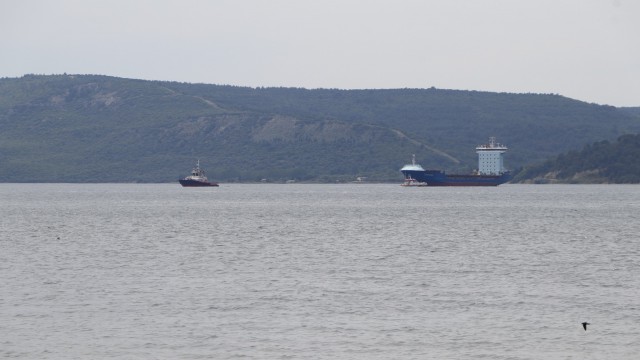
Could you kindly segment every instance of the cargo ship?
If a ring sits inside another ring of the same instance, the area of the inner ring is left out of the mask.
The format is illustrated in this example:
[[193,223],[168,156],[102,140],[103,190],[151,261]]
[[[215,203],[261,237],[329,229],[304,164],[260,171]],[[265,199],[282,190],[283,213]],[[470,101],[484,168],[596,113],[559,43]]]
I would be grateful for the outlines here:
[[509,171],[505,170],[504,165],[503,157],[508,148],[501,144],[497,143],[495,137],[491,137],[488,144],[484,144],[476,147],[476,151],[478,155],[478,169],[474,173],[465,175],[461,174],[447,174],[442,170],[426,170],[420,165],[415,163],[415,156],[413,154],[412,163],[406,165],[400,170],[404,176],[404,181],[403,186],[497,186],[507,182],[511,179],[511,175]]
[[179,183],[184,187],[219,187],[218,183],[213,182],[209,182],[206,176],[204,170],[200,167],[198,159],[196,166],[192,170],[191,174],[184,178],[179,180]]

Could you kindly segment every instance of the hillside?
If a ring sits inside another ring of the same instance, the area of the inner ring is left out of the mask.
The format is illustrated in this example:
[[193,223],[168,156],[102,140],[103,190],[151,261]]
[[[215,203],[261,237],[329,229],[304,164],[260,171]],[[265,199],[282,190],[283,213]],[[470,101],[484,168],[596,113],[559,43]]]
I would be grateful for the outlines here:
[[640,119],[640,107],[623,107],[618,109],[623,113],[635,118]]
[[614,139],[623,134],[640,132],[640,119],[635,112],[581,102],[556,95],[496,93],[431,89],[359,90],[277,88],[253,88],[126,79],[93,75],[28,75],[23,77],[0,79],[0,182],[169,182],[187,174],[198,157],[212,179],[220,181],[283,181],[287,179],[328,182],[353,180],[357,176],[365,176],[372,181],[400,181],[398,169],[414,155],[423,166],[468,172],[476,166],[475,146],[493,135],[510,147],[505,164],[513,169],[598,141]]
[[619,184],[628,183],[640,183],[640,139],[640,135],[626,135],[619,137],[615,142],[603,141],[587,145],[582,150],[565,153],[539,164],[529,166],[519,173],[513,181],[528,183],[615,183]]

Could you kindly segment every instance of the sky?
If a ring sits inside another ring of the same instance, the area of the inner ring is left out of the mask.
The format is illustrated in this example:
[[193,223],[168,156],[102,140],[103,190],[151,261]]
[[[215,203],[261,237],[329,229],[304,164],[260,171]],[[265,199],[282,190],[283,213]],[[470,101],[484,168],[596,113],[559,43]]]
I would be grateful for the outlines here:
[[26,74],[97,74],[128,78],[260,87],[283,87],[352,89],[435,88],[516,93],[552,93],[587,102],[617,106],[640,106],[640,1],[636,0],[106,0],[0,0],[0,77],[19,77]]

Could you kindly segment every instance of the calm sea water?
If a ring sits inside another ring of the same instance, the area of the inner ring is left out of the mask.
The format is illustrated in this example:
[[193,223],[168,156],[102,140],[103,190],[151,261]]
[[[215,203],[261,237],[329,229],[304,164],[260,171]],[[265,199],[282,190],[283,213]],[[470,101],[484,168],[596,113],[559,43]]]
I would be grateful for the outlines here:
[[[403,188],[397,185],[227,185],[206,189],[184,189],[175,184],[144,185],[0,184],[0,358],[37,359],[582,359],[640,359],[640,186],[505,185],[495,188]],[[583,320],[592,323],[586,332],[581,327]]]

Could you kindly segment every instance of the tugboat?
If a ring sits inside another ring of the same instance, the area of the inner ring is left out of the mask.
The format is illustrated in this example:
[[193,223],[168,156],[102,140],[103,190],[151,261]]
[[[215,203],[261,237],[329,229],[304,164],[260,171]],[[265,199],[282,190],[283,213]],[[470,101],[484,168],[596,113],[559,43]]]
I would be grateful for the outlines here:
[[209,182],[207,178],[203,169],[199,165],[199,160],[198,160],[195,168],[192,169],[191,175],[179,180],[179,183],[184,187],[218,187],[220,184],[213,182]]

